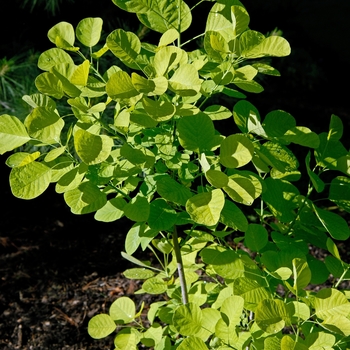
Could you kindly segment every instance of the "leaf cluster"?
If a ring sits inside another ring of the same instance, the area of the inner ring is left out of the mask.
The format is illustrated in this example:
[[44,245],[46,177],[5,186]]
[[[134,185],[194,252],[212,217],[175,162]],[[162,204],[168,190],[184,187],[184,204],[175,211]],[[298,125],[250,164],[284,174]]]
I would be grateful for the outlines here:
[[[138,311],[131,298],[121,297],[112,304],[108,314],[97,315],[89,322],[89,334],[95,338],[102,338],[117,330],[115,349],[136,349],[139,343],[156,350],[217,349],[344,349],[348,346],[350,305],[348,292],[338,290],[340,283],[349,278],[349,266],[338,251],[337,242],[349,239],[350,231],[343,214],[350,212],[350,155],[341,142],[343,123],[337,116],[332,115],[328,132],[318,134],[306,127],[297,125],[295,118],[285,111],[275,109],[262,118],[257,108],[245,99],[247,93],[260,93],[264,89],[256,80],[258,74],[279,75],[278,71],[260,60],[265,57],[283,57],[291,53],[287,40],[279,36],[266,36],[249,28],[250,16],[238,0],[215,1],[207,17],[202,48],[187,52],[180,35],[192,25],[192,9],[183,1],[151,0],[112,1],[119,7],[135,14],[143,25],[159,34],[158,44],[143,42],[135,33],[116,28],[100,46],[103,21],[99,18],[84,18],[75,28],[67,22],[60,22],[48,31],[48,38],[56,46],[40,54],[38,65],[43,72],[34,80],[39,93],[22,96],[32,111],[23,119],[7,114],[0,116],[0,153],[15,151],[5,162],[11,169],[10,184],[13,195],[23,199],[36,198],[53,183],[74,214],[94,213],[97,221],[114,222],[124,216],[134,223],[126,235],[124,257],[139,266],[124,272],[127,278],[143,280],[142,288],[137,292],[165,296],[164,301],[151,303],[145,320],[143,305]],[[149,249],[158,262],[157,267],[136,258],[134,252]],[[209,101],[222,94],[236,101],[232,109]],[[332,275],[333,285],[316,293],[309,286],[323,284]],[[113,54],[111,65],[102,72],[99,66],[100,58]],[[312,246],[328,253],[323,262],[312,255]],[[225,134],[218,132],[216,125],[224,120],[230,126]],[[305,151],[302,159],[292,151],[297,147]],[[297,186],[300,179],[305,186]]]

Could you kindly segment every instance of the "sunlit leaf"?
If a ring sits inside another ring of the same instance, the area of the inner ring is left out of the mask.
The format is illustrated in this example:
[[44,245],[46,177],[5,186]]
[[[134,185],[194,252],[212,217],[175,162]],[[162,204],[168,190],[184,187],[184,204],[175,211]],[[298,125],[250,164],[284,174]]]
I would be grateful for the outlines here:
[[349,238],[350,234],[350,230],[346,220],[337,214],[327,210],[318,208],[317,206],[313,205],[313,208],[317,216],[321,223],[334,239],[341,240],[345,240]]
[[88,324],[88,332],[91,337],[95,339],[100,339],[105,337],[112,333],[116,328],[117,327],[115,323],[111,317],[109,315],[105,314],[99,314],[91,318]]
[[130,68],[139,69],[139,66],[135,62],[137,57],[141,50],[141,43],[137,35],[132,32],[127,32],[122,29],[117,29],[107,36],[106,42],[108,47],[116,57],[117,57],[125,64]]
[[51,181],[52,174],[50,168],[43,164],[38,162],[31,162],[23,166],[13,168],[10,173],[10,185],[12,193],[15,197],[26,199],[32,199],[37,197],[45,191],[48,187]]
[[91,18],[86,18],[80,21],[77,26],[76,29],[76,35],[78,40],[84,45],[88,47],[92,47],[94,46],[99,42],[101,34],[103,21],[101,18],[95,18],[89,17]]
[[173,318],[173,324],[176,330],[182,335],[188,336],[192,335],[196,335],[201,329],[202,320],[203,316],[202,315],[202,311],[198,305],[194,303],[187,303],[189,304],[179,306],[175,311]]
[[179,140],[181,145],[186,149],[195,151],[199,153],[205,150],[210,149],[213,142],[215,132],[214,125],[212,121],[209,116],[203,113],[197,114],[198,115],[184,117],[179,120],[178,125]]
[[17,117],[4,114],[0,116],[0,154],[4,154],[6,152],[11,151],[16,148],[21,146],[30,140],[30,138],[24,125]]
[[341,208],[345,210],[350,213],[350,180],[348,177],[342,176],[336,176],[331,182],[329,193],[329,199],[335,203]]
[[324,320],[329,317],[336,316],[334,317],[341,316],[347,317],[350,313],[350,303],[347,299],[345,295],[341,292],[333,288],[324,288],[319,291],[315,296],[314,303],[315,310],[317,317],[318,317]]
[[120,297],[114,301],[110,307],[109,312],[110,317],[112,318],[114,322],[121,324],[129,323],[130,322],[134,319],[136,311],[135,307],[135,303],[128,297]]
[[96,135],[82,129],[78,129],[74,135],[74,143],[75,149],[77,153],[84,163],[89,164],[97,164],[102,162],[107,159],[110,154],[113,144],[114,144],[113,139],[106,135]]
[[183,64],[177,69],[173,75],[169,80],[169,88],[177,94],[181,96],[193,96],[197,94],[200,90],[201,84],[201,80],[199,79],[198,72],[194,66],[190,64]]
[[70,55],[63,50],[59,48],[52,48],[48,50],[43,52],[39,57],[38,62],[38,67],[44,71],[48,71],[53,67],[58,64],[66,63],[70,65],[74,65],[74,62]]
[[190,215],[192,220],[197,223],[208,226],[213,226],[219,221],[220,217],[221,210],[223,209],[225,201],[223,192],[219,189],[212,190],[214,191],[200,193],[188,199],[186,203],[186,210]]
[[222,141],[220,148],[220,163],[228,168],[236,168],[241,167],[245,165],[251,161],[254,151],[254,147],[252,142],[248,138],[243,135],[238,134],[234,134],[227,137]]
[[105,205],[107,201],[106,196],[103,192],[101,192],[98,186],[93,184],[89,181],[82,182],[77,188],[64,192],[64,198],[67,204],[70,208],[72,213],[77,214],[84,214],[97,211]]
[[264,331],[268,333],[276,333],[282,330],[285,326],[289,319],[290,315],[288,315],[284,302],[281,300],[266,299],[259,303],[255,311],[255,318],[258,326]]

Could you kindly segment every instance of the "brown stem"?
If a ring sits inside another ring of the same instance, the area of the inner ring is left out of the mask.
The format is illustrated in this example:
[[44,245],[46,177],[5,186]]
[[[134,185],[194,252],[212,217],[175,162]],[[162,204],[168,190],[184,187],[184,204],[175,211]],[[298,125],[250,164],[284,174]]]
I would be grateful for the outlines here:
[[181,291],[183,304],[187,304],[188,302],[188,296],[187,289],[183,264],[181,253],[178,241],[177,229],[175,225],[174,227],[173,234],[173,245],[177,262],[178,273],[180,282]]

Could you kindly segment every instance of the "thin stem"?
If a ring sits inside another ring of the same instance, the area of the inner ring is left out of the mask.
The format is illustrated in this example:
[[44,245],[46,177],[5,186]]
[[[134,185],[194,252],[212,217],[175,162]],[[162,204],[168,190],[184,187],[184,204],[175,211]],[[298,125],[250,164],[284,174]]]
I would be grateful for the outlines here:
[[182,296],[182,301],[185,306],[188,302],[188,296],[187,289],[183,264],[180,248],[178,241],[177,229],[175,225],[174,224],[173,237],[173,245],[177,262],[177,265],[180,283]]

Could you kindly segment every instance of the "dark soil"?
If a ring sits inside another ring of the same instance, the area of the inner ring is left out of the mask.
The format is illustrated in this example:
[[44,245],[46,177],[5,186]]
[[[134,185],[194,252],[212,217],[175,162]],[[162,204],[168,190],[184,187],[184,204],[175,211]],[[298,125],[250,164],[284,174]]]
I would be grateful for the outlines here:
[[[58,349],[113,349],[113,337],[102,340],[94,340],[87,333],[88,320],[97,313],[108,312],[109,305],[119,296],[132,296],[138,285],[123,278],[122,273],[128,266],[120,256],[127,227],[123,222],[108,224],[98,223],[90,216],[75,216],[69,212],[60,196],[50,191],[39,198],[31,201],[23,201],[12,198],[7,181],[2,183],[2,210],[0,226],[0,348],[6,350],[19,349],[23,350]],[[2,164],[1,170],[4,178],[7,171]]]

